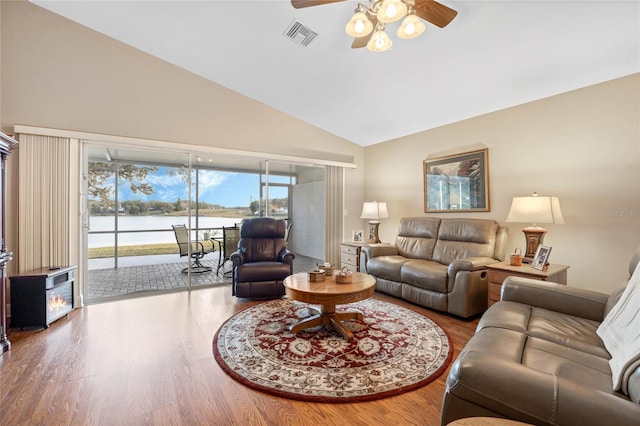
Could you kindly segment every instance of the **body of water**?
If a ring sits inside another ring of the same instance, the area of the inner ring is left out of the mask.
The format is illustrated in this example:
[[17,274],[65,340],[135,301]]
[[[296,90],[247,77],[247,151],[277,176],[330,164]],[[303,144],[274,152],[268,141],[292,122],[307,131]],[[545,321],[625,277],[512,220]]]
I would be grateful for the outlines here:
[[[189,217],[185,216],[118,216],[118,245],[130,245],[172,243],[177,242],[171,225],[189,225]],[[241,222],[243,218],[200,217],[198,221],[199,237],[202,238],[206,228],[220,228],[224,226],[232,226]],[[115,231],[115,216],[90,216],[90,232],[109,231]],[[115,238],[113,233],[106,234],[88,234],[88,248],[114,246]],[[119,233],[123,231],[143,231],[147,229],[151,232]],[[196,228],[195,218],[191,218],[191,227]],[[151,230],[164,230],[160,232]],[[196,237],[194,231],[192,238]]]

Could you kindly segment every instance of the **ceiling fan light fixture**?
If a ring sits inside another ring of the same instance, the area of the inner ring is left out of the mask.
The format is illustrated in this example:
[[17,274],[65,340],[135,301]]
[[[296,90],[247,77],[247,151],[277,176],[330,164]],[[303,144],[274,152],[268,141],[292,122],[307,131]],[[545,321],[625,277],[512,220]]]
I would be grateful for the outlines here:
[[366,14],[359,10],[356,10],[356,12],[351,19],[345,26],[345,30],[348,35],[355,38],[365,36],[371,33],[373,29],[373,25],[369,19]]
[[385,23],[389,23],[394,22],[399,20],[406,15],[408,9],[406,4],[401,0],[383,0],[376,14],[378,21]]
[[371,37],[367,45],[368,49],[373,52],[384,52],[392,47],[392,42],[384,30],[384,26],[378,27]]
[[405,39],[409,39],[414,38],[422,34],[425,30],[425,25],[419,17],[413,13],[411,13],[404,19],[401,25],[398,29],[397,34],[399,38]]

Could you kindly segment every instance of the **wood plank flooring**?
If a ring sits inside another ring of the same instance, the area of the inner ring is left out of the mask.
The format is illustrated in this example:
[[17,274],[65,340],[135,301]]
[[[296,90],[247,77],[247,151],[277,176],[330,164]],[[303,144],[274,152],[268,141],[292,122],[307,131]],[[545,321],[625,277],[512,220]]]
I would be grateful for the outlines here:
[[[62,424],[87,425],[154,424],[203,425],[438,425],[446,372],[435,381],[415,391],[376,401],[348,404],[328,404],[301,402],[275,397],[243,386],[226,375],[214,360],[211,347],[213,336],[221,324],[231,315],[256,303],[231,297],[229,286],[224,286],[86,306],[55,322],[46,330],[10,329],[11,351],[0,356],[0,425]],[[477,320],[466,321],[415,306],[376,292],[375,298],[394,302],[429,316],[449,333],[454,347],[454,359],[475,330]]]

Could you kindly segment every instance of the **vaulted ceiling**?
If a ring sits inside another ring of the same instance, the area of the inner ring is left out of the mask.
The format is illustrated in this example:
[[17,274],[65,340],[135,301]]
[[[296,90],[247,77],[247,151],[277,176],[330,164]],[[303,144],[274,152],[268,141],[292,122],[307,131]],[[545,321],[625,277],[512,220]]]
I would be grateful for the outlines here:
[[[428,24],[424,35],[412,40],[400,40],[392,33],[393,49],[383,53],[351,48],[351,38],[345,34],[344,29],[358,2],[346,1],[294,10],[289,1],[31,1],[37,5],[325,130],[363,146],[374,144],[634,73],[640,72],[640,2],[636,0],[616,1],[549,0],[475,1],[440,0],[459,13],[444,30]],[[284,36],[286,29],[296,20],[319,35],[306,47]]]

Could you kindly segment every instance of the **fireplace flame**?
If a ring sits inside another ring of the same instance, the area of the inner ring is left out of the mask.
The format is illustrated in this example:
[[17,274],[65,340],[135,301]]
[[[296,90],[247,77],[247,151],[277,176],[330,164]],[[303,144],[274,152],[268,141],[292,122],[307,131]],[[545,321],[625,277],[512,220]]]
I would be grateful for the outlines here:
[[49,298],[48,303],[48,307],[49,311],[53,311],[62,309],[63,308],[67,305],[67,302],[64,297],[57,295],[53,295]]

